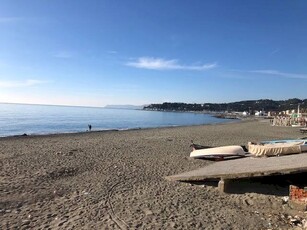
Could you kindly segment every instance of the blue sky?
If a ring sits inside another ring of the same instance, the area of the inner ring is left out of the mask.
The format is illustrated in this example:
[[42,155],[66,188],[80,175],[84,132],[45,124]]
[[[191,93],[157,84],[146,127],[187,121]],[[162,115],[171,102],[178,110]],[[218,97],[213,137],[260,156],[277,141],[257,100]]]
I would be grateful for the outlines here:
[[202,103],[207,102],[228,102],[255,99],[270,99],[279,100],[297,97],[303,99],[307,97],[307,1],[291,1],[268,0],[246,1],[165,0],[161,1],[135,0],[124,1],[108,0],[49,0],[0,0],[0,102],[97,106],[103,106],[109,104],[132,104],[139,105],[151,103],[176,102]]

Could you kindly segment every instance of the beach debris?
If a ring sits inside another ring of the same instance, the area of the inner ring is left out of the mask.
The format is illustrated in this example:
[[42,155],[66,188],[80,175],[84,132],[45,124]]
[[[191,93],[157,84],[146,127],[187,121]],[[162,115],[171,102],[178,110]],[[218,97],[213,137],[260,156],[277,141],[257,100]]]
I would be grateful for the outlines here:
[[293,226],[299,227],[303,229],[307,229],[307,221],[306,219],[302,217],[297,215],[293,216],[289,215],[285,215],[285,219],[286,218],[288,223],[292,226],[295,227]]
[[244,202],[245,204],[250,206],[254,205],[254,203],[252,199],[248,198],[249,199],[245,199]]
[[286,196],[282,197],[282,204],[287,204],[289,200],[289,196]]
[[71,156],[75,153],[72,151],[70,151],[66,154],[64,155]]
[[27,220],[22,220],[22,225],[29,225],[30,224],[30,220],[25,219]]
[[83,150],[81,149],[71,149],[71,150],[63,152],[62,151],[58,151],[57,150],[56,155],[67,156],[71,156],[78,152],[83,152]]
[[177,228],[177,226],[175,222],[171,222],[169,223],[172,228]]
[[55,189],[53,192],[54,196],[62,197],[64,194],[64,193],[63,189]]
[[143,209],[144,214],[147,215],[151,215],[154,213],[148,208],[144,208],[146,209]]

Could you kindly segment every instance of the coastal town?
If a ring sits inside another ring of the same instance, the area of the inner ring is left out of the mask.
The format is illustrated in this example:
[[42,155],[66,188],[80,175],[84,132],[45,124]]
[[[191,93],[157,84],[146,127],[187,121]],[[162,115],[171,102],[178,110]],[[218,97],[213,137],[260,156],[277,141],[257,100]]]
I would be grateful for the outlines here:
[[224,103],[220,104],[216,103],[191,104],[183,103],[172,103],[152,104],[144,107],[144,110],[157,111],[186,112],[206,113],[211,114],[218,118],[235,119],[249,119],[253,118],[266,119],[270,119],[270,123],[272,126],[307,127],[307,99],[302,100],[298,99],[289,99],[284,101],[262,100],[247,101],[243,101],[230,103]]

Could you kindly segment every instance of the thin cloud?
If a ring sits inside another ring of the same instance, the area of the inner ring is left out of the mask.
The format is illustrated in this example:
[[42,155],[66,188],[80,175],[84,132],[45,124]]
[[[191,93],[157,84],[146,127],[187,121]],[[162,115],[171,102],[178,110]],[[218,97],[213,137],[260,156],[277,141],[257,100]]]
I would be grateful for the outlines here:
[[278,48],[274,50],[269,54],[272,55],[273,55],[279,52],[281,50]]
[[47,83],[47,81],[37,80],[31,79],[27,79],[29,80],[19,81],[0,81],[0,88],[16,88],[25,87],[29,87],[33,86]]
[[114,50],[110,50],[108,51],[107,52],[107,53],[112,54],[117,54],[118,52]]
[[144,57],[140,57],[135,61],[126,63],[127,66],[144,69],[161,70],[198,70],[198,71],[212,69],[217,67],[217,63],[209,63],[202,65],[183,65],[179,64],[177,60],[173,59],[169,60],[167,60],[160,58]]
[[307,79],[307,75],[303,74],[290,73],[282,72],[275,70],[251,70],[253,71],[248,71],[246,72],[253,73],[262,74],[266,75],[277,76],[286,78],[299,79]]
[[21,21],[24,19],[20,17],[0,17],[0,23],[9,23]]
[[73,58],[74,56],[75,55],[71,52],[67,51],[59,51],[55,53],[54,52],[53,57],[57,58],[61,58],[66,59]]

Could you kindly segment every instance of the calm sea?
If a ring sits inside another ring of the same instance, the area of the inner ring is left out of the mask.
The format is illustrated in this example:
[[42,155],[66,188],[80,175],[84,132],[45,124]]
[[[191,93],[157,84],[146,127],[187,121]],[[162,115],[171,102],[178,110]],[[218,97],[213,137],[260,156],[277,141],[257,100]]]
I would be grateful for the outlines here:
[[88,130],[88,124],[92,124],[92,131],[116,129],[120,130],[140,128],[166,127],[175,126],[184,126],[206,124],[223,123],[231,121],[226,119],[219,119],[206,114],[183,113],[173,112],[161,112],[123,109],[115,109],[84,107],[52,106],[36,105],[6,104],[0,104],[0,136],[20,135],[25,133],[29,135],[34,134],[46,134],[63,133],[82,132]]

